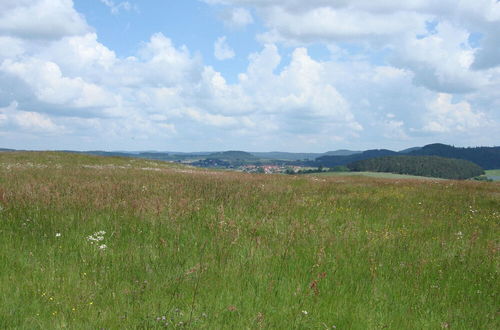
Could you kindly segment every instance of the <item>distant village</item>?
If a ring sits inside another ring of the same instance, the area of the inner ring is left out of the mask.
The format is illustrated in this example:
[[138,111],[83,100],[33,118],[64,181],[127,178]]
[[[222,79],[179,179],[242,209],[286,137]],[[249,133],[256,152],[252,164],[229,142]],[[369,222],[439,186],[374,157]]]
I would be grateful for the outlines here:
[[193,166],[207,168],[213,168],[228,169],[248,173],[275,174],[295,174],[305,170],[307,168],[303,166],[292,165],[286,164],[235,164],[228,161],[217,159],[205,159],[192,162],[183,162]]

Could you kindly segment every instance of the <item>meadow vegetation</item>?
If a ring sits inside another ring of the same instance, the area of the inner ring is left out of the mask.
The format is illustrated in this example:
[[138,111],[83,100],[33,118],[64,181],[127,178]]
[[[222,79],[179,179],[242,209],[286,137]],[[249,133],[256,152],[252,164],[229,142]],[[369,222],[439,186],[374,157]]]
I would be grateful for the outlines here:
[[0,153],[0,328],[183,328],[237,329],[254,328],[305,329],[396,329],[411,328],[498,329],[499,285],[500,183],[438,180],[389,179],[354,176],[346,177],[264,175],[202,170],[154,161],[57,153],[16,153]]

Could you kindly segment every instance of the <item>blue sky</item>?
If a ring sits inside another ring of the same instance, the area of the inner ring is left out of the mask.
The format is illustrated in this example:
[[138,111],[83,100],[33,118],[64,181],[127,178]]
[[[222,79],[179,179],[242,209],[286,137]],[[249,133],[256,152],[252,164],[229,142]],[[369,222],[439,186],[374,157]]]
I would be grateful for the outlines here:
[[495,0],[416,0],[405,2],[393,0],[309,0],[147,0],[4,0],[0,5],[0,147],[31,149],[171,150],[175,151],[228,150],[269,151],[274,150],[319,152],[344,148],[358,149],[379,148],[401,149],[436,142],[461,146],[498,145],[500,136],[500,3]]

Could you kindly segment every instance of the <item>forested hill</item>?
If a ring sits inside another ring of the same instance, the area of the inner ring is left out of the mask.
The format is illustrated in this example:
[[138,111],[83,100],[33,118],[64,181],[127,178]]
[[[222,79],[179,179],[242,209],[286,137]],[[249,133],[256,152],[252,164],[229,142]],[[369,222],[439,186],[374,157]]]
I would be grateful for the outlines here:
[[410,152],[409,155],[417,155],[438,156],[448,158],[462,159],[470,161],[480,166],[484,169],[496,169],[500,168],[500,147],[482,147],[460,148],[437,143],[424,146],[423,148]]
[[394,151],[383,149],[378,149],[374,150],[368,150],[361,153],[354,154],[346,156],[326,156],[318,157],[312,165],[316,166],[331,167],[346,165],[353,162],[368,159],[385,156],[398,155],[398,153]]
[[466,160],[446,158],[435,156],[391,156],[387,157],[374,158],[359,161],[346,165],[350,170],[355,171],[386,172],[390,173],[414,175],[450,179],[466,179],[478,176],[484,174],[483,169],[476,164]]
[[356,161],[387,156],[405,155],[422,156],[437,156],[447,158],[461,159],[470,161],[478,165],[484,169],[495,169],[500,168],[500,147],[481,147],[459,148],[448,145],[436,143],[427,145],[421,148],[412,148],[398,152],[385,149],[371,150],[365,151],[361,153],[347,156],[325,156],[319,157],[310,165],[315,166],[332,167],[342,165],[346,165]]

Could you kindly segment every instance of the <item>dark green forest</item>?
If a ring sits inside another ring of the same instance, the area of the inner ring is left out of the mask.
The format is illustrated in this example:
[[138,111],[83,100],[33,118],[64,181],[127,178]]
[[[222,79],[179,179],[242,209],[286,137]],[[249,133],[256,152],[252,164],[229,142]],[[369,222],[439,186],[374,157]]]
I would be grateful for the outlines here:
[[466,160],[446,158],[435,156],[389,156],[385,157],[373,158],[354,162],[346,166],[352,171],[388,172],[389,173],[404,174],[439,178],[450,179],[469,179],[484,174],[484,170],[478,165]]
[[448,158],[462,159],[470,161],[480,166],[484,169],[495,169],[500,168],[500,147],[473,147],[463,148],[437,143],[431,144],[425,146],[420,149],[410,152],[409,155],[430,156],[438,156]]
[[484,169],[495,169],[500,168],[500,147],[475,147],[463,148],[437,143],[430,144],[420,148],[419,147],[407,149],[400,152],[384,149],[372,150],[368,150],[361,153],[345,156],[329,156],[327,155],[319,157],[313,162],[310,162],[306,165],[318,167],[320,166],[327,167],[332,167],[342,165],[346,165],[358,161],[388,156],[406,155],[419,156],[437,156],[446,158],[461,159],[470,161],[478,165]]

